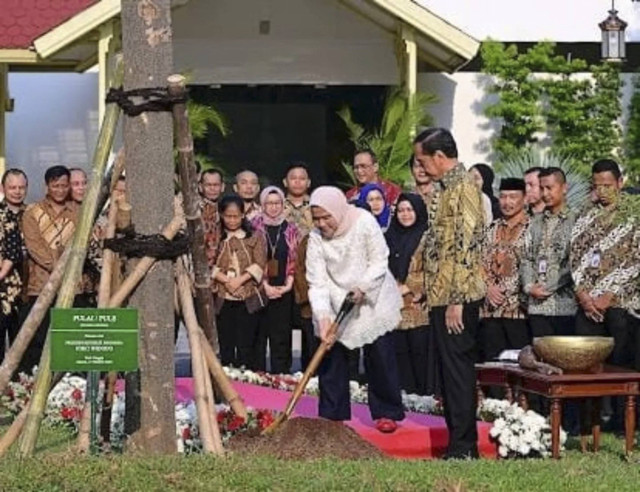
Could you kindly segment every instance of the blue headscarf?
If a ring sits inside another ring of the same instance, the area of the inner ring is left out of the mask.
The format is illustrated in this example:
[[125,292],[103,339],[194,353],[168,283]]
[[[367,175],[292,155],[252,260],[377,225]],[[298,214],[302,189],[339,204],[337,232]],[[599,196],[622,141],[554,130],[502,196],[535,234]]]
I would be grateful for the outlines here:
[[367,196],[373,191],[379,191],[384,201],[384,207],[382,212],[378,215],[373,214],[381,228],[385,229],[388,227],[391,213],[391,209],[386,199],[385,192],[381,185],[375,183],[371,183],[361,187],[356,206],[361,208],[370,209],[367,203]]

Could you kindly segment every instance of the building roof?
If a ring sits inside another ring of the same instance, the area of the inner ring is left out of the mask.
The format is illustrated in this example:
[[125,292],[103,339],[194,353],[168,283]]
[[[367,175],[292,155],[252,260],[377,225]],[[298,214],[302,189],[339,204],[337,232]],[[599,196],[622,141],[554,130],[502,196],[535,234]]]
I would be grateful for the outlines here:
[[[9,63],[11,70],[40,70],[53,68],[83,70],[94,64],[97,58],[96,31],[103,23],[120,16],[120,0],[0,0],[9,6],[2,6],[3,12],[0,18],[0,62]],[[476,55],[480,43],[468,34],[447,22],[413,0],[338,0],[392,34],[396,33],[399,25],[404,25],[413,30],[420,57],[432,68],[452,72],[459,69]],[[172,7],[187,4],[189,0],[172,0]]]
[[36,39],[72,17],[98,0],[4,0],[1,7],[2,11],[0,18],[0,49],[30,49]]

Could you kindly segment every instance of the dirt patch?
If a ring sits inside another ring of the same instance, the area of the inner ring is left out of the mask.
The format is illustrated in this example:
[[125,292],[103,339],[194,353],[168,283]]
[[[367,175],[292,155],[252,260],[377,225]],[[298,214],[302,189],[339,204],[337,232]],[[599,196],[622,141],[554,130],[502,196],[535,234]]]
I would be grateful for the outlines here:
[[283,423],[277,431],[272,434],[266,435],[251,434],[245,433],[235,435],[228,441],[228,450],[232,453],[251,455],[267,455],[282,459],[293,460],[310,460],[330,457],[342,459],[378,459],[384,457],[383,453],[377,448],[363,439],[351,428],[341,423],[319,418],[304,418],[300,417],[289,420]]

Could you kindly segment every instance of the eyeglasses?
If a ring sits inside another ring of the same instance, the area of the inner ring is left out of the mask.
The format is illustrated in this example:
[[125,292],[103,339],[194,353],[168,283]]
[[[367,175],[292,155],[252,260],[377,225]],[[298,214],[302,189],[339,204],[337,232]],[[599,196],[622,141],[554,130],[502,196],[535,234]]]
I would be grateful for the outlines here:
[[354,170],[359,170],[368,169],[372,167],[372,165],[370,164],[355,164],[353,167]]

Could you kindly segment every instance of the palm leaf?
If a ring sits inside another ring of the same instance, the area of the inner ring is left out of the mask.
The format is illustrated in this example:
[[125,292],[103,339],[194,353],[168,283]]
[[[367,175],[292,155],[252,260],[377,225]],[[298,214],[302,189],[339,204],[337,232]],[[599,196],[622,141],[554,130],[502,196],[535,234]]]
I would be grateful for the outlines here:
[[189,117],[190,128],[194,139],[199,139],[205,137],[210,125],[218,130],[224,138],[230,133],[229,125],[227,120],[224,115],[211,106],[204,105],[189,99],[187,106]]
[[[427,111],[428,106],[437,101],[437,97],[429,93],[417,93],[411,100],[402,89],[395,88],[388,93],[385,102],[380,127],[369,132],[363,127],[354,121],[349,107],[342,108],[337,114],[345,123],[350,139],[356,148],[369,148],[375,152],[379,161],[379,174],[381,178],[401,184],[408,182],[410,178],[410,171],[407,162],[412,153],[412,139],[414,128],[429,125],[432,120]],[[350,165],[342,164],[351,179],[355,181]]]
[[345,125],[349,134],[350,140],[355,144],[360,141],[365,132],[364,128],[353,120],[352,113],[349,107],[345,107],[337,111],[337,115],[341,118]]

